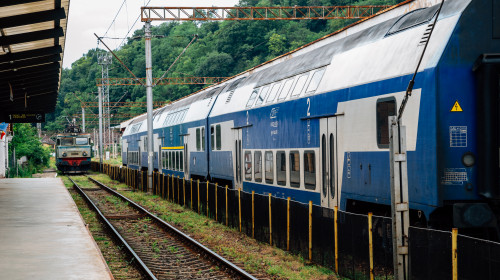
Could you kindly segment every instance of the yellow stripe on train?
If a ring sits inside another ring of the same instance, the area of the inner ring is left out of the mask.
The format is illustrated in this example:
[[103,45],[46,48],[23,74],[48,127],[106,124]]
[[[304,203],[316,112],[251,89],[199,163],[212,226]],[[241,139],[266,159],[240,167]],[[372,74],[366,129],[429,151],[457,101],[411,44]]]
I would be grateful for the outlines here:
[[181,150],[185,148],[182,146],[178,146],[176,147],[162,147],[162,150]]

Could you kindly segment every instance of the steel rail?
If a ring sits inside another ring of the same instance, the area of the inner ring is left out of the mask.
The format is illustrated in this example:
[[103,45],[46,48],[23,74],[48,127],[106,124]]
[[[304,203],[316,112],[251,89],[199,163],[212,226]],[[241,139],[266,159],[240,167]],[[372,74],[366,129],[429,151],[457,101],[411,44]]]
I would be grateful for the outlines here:
[[122,199],[127,202],[138,211],[142,212],[157,223],[175,234],[186,242],[194,247],[198,250],[203,252],[207,254],[216,261],[231,269],[235,273],[240,277],[244,279],[249,279],[256,280],[258,279],[240,268],[213,251],[192,238],[190,237],[171,225],[167,223],[138,204],[98,181],[89,176],[86,177],[90,179],[89,180],[96,184],[108,192]]
[[115,240],[122,244],[130,258],[135,264],[137,268],[141,270],[144,276],[145,276],[149,279],[157,280],[156,276],[155,276],[126,241],[122,237],[115,228],[108,220],[100,210],[77,184],[68,176],[69,180],[73,183],[74,188],[78,191],[85,200],[93,209],[98,215],[99,218],[105,225],[112,234]]

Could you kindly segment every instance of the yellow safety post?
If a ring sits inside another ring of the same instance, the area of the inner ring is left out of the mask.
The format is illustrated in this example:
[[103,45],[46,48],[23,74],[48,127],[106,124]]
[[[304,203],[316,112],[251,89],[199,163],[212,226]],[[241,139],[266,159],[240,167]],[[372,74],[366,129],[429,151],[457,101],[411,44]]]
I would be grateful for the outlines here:
[[312,201],[309,201],[309,231],[308,229],[309,235],[309,247],[308,245],[309,253],[309,261],[312,261]]
[[183,206],[185,207],[186,198],[185,195],[185,178],[183,178]]
[[167,200],[170,200],[170,190],[169,192],[170,188],[170,175],[167,175]]
[[370,271],[370,280],[374,280],[373,258],[373,242],[372,223],[372,212],[369,212],[368,215],[368,224],[369,242],[369,253]]
[[335,271],[338,275],[338,206],[334,206],[334,230],[335,248]]
[[179,187],[180,176],[177,176],[177,198],[178,198],[177,202],[180,206],[180,185]]
[[197,181],[197,188],[198,204],[198,214],[200,214],[200,193],[199,182],[199,178]]
[[255,191],[252,190],[252,238],[254,238],[254,199]]
[[290,233],[290,197],[287,197],[287,251],[289,251]]
[[271,246],[272,244],[272,218],[271,199],[272,197],[270,192],[269,195],[269,236],[270,234],[269,238],[269,242]]
[[238,192],[238,197],[239,213],[239,229],[240,233],[242,231],[241,220],[241,190],[239,187]]
[[457,253],[457,242],[458,230],[457,228],[453,228],[452,231],[452,278],[453,280],[457,280],[458,278],[458,272]]
[[225,189],[225,206],[226,222],[226,226],[228,226],[228,187],[226,184]]
[[207,186],[206,195],[206,215],[208,219],[208,214],[209,206],[208,208],[209,202],[209,182],[207,179],[206,188]]
[[216,183],[215,186],[215,212],[216,216],[215,214],[216,221],[218,221],[218,209],[217,194],[218,183]]
[[174,181],[174,176],[172,173],[171,179],[172,195],[172,200],[170,201],[175,202],[175,196]]

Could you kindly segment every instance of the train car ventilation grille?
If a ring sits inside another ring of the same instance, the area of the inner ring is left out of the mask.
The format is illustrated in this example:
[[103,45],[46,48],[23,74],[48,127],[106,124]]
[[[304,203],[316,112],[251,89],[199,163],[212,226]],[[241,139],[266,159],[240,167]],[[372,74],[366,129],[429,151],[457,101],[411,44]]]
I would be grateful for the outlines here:
[[226,103],[226,104],[230,102],[232,97],[234,93],[234,91],[231,91],[228,96],[225,103]]
[[429,23],[418,45],[418,46],[425,45],[425,44],[428,40],[432,29],[434,25],[432,21],[431,23]]

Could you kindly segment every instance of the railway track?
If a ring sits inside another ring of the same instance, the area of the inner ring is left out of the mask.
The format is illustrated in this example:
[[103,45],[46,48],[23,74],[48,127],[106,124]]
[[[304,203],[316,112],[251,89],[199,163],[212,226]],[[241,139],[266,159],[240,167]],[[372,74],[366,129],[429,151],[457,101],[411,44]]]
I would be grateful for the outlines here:
[[117,241],[123,245],[135,265],[142,273],[145,279],[257,279],[240,268],[154,215],[139,205],[99,182],[89,177],[87,178],[93,183],[93,187],[82,188],[70,177],[74,187],[97,213]]

